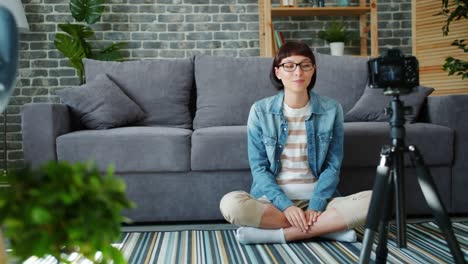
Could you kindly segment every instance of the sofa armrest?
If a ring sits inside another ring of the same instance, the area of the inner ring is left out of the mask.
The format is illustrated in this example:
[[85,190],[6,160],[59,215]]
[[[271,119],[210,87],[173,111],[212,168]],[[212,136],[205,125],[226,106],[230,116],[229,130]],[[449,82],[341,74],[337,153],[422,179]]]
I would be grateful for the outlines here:
[[428,103],[427,107],[428,121],[432,123],[449,127],[455,130],[454,147],[454,163],[452,169],[451,182],[452,180],[451,193],[451,213],[466,213],[468,210],[468,199],[466,195],[466,186],[468,186],[468,106],[468,94],[459,94],[457,95],[452,95],[434,96],[428,97]]
[[446,126],[454,128],[458,125],[468,125],[461,119],[465,118],[467,121],[468,119],[467,113],[468,109],[468,94],[455,94],[451,95],[431,96],[427,97],[427,108],[429,121],[432,123]]
[[463,165],[468,167],[468,94],[456,94],[452,95],[432,96],[428,97],[427,107],[428,121],[431,123],[446,126],[455,130],[455,166],[459,166]]
[[25,162],[33,167],[37,167],[45,162],[52,160],[57,160],[56,149],[56,138],[61,135],[66,133],[71,132],[71,119],[68,107],[64,104],[50,103],[28,103],[23,106],[22,113],[22,128],[23,142],[24,158]]

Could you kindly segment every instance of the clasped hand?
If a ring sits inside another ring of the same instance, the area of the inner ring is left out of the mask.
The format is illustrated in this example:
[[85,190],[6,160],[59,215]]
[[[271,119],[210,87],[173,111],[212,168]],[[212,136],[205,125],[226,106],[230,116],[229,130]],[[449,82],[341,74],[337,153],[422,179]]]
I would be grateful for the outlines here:
[[311,210],[304,211],[298,207],[296,206],[290,206],[283,212],[291,225],[292,226],[299,228],[302,232],[306,232],[308,231],[310,226],[317,222],[318,218],[321,214],[323,212]]

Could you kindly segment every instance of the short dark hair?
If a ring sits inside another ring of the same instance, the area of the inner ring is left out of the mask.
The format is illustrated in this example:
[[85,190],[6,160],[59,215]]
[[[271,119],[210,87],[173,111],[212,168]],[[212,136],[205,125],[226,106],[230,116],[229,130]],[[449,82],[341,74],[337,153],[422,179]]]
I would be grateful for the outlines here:
[[[273,61],[270,73],[270,79],[274,86],[279,90],[285,89],[284,88],[282,81],[277,78],[275,72],[275,67],[279,67],[279,65],[284,58],[295,55],[300,55],[309,58],[314,65],[316,65],[315,57],[312,51],[308,45],[303,42],[299,41],[290,41],[283,44],[279,50]],[[314,86],[316,81],[317,72],[316,70],[307,89],[310,91]]]

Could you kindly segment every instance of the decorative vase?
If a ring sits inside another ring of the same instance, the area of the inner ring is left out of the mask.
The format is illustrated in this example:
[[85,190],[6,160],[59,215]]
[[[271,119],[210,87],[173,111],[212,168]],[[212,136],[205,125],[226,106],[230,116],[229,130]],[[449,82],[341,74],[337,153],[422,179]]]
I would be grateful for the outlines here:
[[329,43],[330,47],[331,55],[336,56],[342,56],[344,52],[344,42],[331,42],[333,43]]

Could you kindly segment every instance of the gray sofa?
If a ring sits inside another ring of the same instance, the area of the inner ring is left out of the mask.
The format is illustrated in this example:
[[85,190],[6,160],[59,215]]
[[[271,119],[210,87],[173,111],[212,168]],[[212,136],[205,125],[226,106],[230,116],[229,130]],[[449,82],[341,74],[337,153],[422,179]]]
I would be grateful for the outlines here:
[[[250,107],[256,100],[273,95],[277,92],[270,83],[268,75],[272,59],[259,57],[239,58],[217,57],[198,55],[192,58],[178,59],[163,59],[121,62],[85,61],[85,71],[89,83],[99,74],[106,73],[145,113],[145,119],[124,126],[101,130],[86,129],[68,105],[55,103],[34,103],[25,105],[22,112],[23,140],[25,161],[35,167],[49,160],[85,161],[94,159],[103,171],[112,162],[115,166],[116,173],[126,181],[128,197],[137,204],[137,208],[124,213],[136,222],[211,220],[222,219],[219,209],[219,200],[225,193],[235,190],[249,190],[251,182],[246,146],[246,123]],[[468,212],[468,195],[463,194],[468,183],[468,95],[431,96],[426,99],[422,94],[422,103],[416,104],[416,112],[411,124],[406,125],[406,144],[415,144],[419,147],[434,178],[444,203],[451,214],[464,214]],[[389,143],[389,122],[364,121],[354,120],[359,122],[345,122],[345,151],[339,189],[342,194],[348,194],[372,188],[381,145]],[[346,114],[358,105],[366,107],[361,100],[366,92],[367,71],[365,58],[346,56],[339,57],[317,54],[317,82],[314,90],[319,94],[334,98],[342,104]],[[407,168],[405,176],[407,212],[412,215],[424,215],[430,213],[418,185],[411,163],[406,161]],[[377,106],[381,111],[386,105]]]

